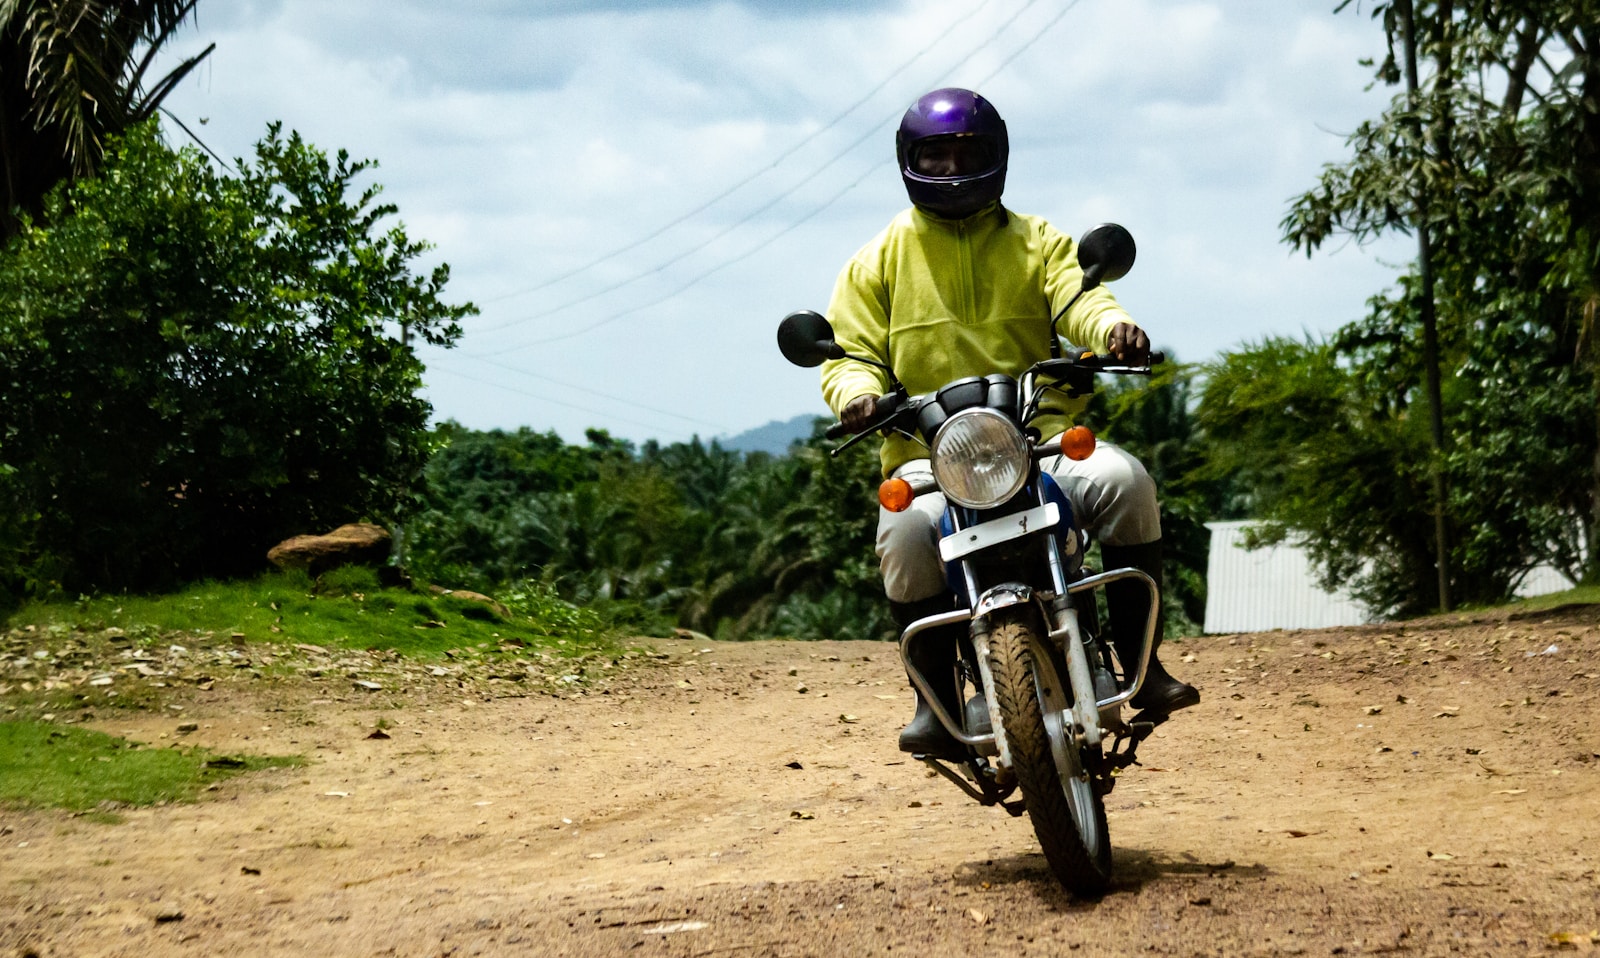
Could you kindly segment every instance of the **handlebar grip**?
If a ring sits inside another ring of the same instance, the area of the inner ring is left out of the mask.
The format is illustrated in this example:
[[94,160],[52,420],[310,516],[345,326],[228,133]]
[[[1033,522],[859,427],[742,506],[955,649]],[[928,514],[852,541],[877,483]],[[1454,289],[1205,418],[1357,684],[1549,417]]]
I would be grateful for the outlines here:
[[1148,359],[1148,365],[1152,366],[1161,365],[1167,361],[1166,354],[1162,351],[1150,351]]
[[[901,408],[901,399],[896,393],[876,397],[872,423],[860,431],[863,433],[872,432],[884,427]],[[851,435],[853,431],[848,429],[841,420],[829,426],[824,433],[824,438],[832,440]]]

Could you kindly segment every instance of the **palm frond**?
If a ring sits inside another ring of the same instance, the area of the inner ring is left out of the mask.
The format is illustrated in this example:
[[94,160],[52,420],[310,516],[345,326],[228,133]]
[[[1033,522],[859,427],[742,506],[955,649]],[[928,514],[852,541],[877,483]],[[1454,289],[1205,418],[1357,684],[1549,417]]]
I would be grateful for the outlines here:
[[[38,150],[59,151],[70,176],[91,175],[99,165],[107,137],[152,116],[168,93],[211,52],[211,48],[185,60],[145,91],[145,78],[160,49],[192,15],[198,0],[0,0],[0,30],[6,37],[5,62],[0,62],[0,80],[8,85],[8,101],[23,104],[17,112],[23,122],[17,134],[32,134],[27,143],[8,144],[4,159],[8,183],[14,166],[39,163]],[[9,199],[26,209],[36,207],[39,197],[53,183],[45,182],[33,187],[39,196],[13,196]],[[13,222],[6,217],[0,233],[9,233]]]

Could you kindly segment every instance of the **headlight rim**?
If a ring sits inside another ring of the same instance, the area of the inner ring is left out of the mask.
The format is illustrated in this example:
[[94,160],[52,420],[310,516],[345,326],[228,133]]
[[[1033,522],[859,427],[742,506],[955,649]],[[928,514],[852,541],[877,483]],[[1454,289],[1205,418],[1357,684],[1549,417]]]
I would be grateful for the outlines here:
[[[973,407],[956,412],[940,426],[929,446],[930,468],[941,492],[951,501],[966,508],[981,510],[996,508],[1012,498],[1026,486],[1032,460],[1030,445],[1026,436],[1017,424],[1002,412],[986,407]],[[984,501],[966,499],[954,493],[941,479],[939,450],[954,426],[976,417],[989,417],[1001,424],[1016,438],[1018,451],[1017,464],[1021,466],[1009,489],[1004,495],[996,499]]]

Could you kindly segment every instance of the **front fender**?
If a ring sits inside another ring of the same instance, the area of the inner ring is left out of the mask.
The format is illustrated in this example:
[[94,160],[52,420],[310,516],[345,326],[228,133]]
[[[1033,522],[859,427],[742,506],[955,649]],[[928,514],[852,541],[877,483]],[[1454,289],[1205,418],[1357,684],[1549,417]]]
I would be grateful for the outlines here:
[[1029,604],[1034,605],[1043,616],[1042,622],[1050,622],[1042,601],[1032,588],[1024,584],[1012,582],[994,586],[984,591],[973,608],[973,619],[982,620],[1001,610]]
[[[1064,684],[1073,691],[1069,702],[1063,702],[1064,713],[1072,716],[1071,725],[1089,746],[1098,746],[1103,738],[1094,689],[1093,678],[1082,637],[1078,627],[1076,610],[1069,607],[1063,612],[1063,628],[1050,628],[1052,619],[1044,602],[1031,587],[1018,583],[1005,583],[985,590],[974,609],[975,632],[987,633],[989,617],[1003,610],[1031,604],[1039,614],[1039,622],[1045,626],[1035,638],[1048,646],[1053,642],[1066,666],[1067,674],[1056,676],[1056,684]],[[1039,665],[1052,671],[1058,671],[1049,649],[1041,647],[1037,650],[1042,660]],[[995,729],[1001,728],[1000,717],[995,715]]]

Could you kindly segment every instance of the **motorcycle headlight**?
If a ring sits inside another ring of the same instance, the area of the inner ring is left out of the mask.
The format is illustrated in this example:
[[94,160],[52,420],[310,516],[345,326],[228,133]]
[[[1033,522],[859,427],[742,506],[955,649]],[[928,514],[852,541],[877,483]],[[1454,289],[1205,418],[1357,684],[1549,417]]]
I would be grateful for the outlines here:
[[1017,493],[1026,482],[1031,461],[1028,442],[1016,425],[1003,414],[991,409],[979,407],[957,413],[944,423],[933,437],[930,453],[932,472],[941,491],[952,501],[969,508],[986,509],[1000,505]]

